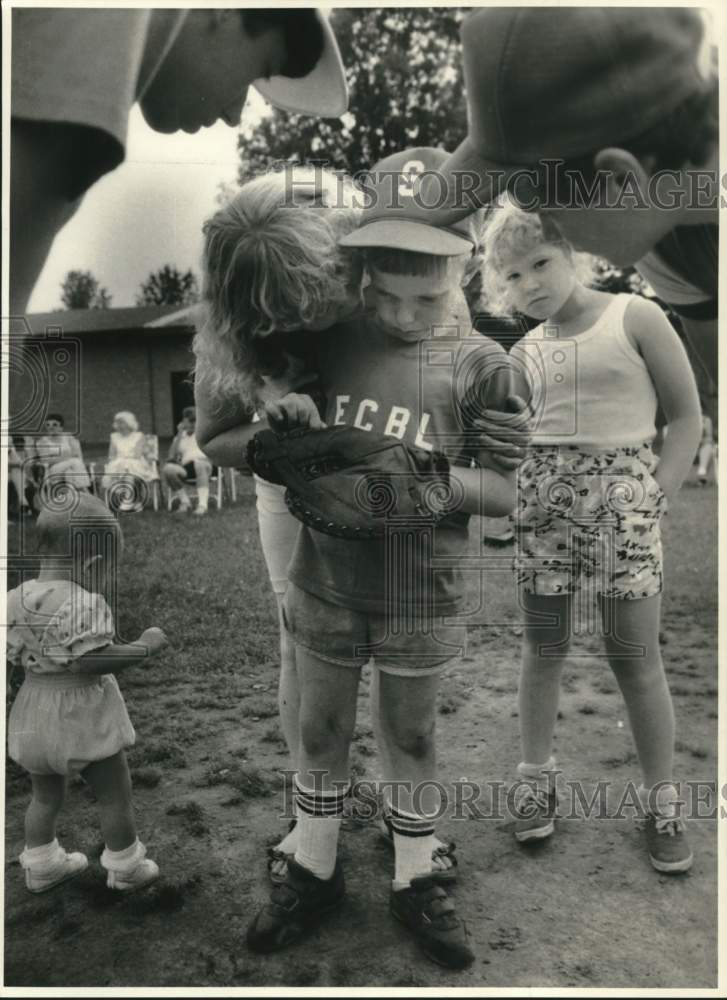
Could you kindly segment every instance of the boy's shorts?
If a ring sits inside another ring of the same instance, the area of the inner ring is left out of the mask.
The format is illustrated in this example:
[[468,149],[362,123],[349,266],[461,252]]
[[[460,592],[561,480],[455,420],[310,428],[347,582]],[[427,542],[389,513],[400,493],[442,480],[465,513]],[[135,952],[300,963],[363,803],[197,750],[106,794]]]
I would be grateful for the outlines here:
[[583,590],[602,597],[631,600],[652,597],[663,590],[663,568],[660,520],[668,505],[665,495],[651,473],[658,462],[648,443],[641,446],[603,450],[567,446],[535,448],[518,469],[518,508],[516,518],[516,567],[518,583],[525,593],[547,596],[570,594]]
[[447,662],[464,651],[467,630],[460,624],[446,624],[447,615],[433,615],[428,622],[397,622],[385,614],[359,611],[332,604],[289,583],[283,606],[284,623],[296,643],[326,662],[361,669],[373,656],[374,666],[386,673],[401,676],[419,676],[439,673]]

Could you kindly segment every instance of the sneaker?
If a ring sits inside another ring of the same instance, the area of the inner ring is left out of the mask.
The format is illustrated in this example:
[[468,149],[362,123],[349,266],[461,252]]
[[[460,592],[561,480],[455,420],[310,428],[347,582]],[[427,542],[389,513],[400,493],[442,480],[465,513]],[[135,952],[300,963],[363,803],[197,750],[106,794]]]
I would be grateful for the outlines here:
[[521,784],[516,788],[514,805],[515,817],[515,823],[514,827],[515,837],[520,843],[544,839],[552,835],[554,831],[554,820],[557,810],[557,798],[555,790],[549,791],[534,784]]
[[294,943],[314,929],[322,919],[334,911],[343,903],[345,896],[345,886],[343,870],[338,860],[333,875],[329,880],[322,880],[290,858],[287,864],[287,875],[281,883],[273,887],[269,901],[257,914],[247,929],[247,944],[254,952],[265,953],[276,951]]
[[126,862],[124,867],[110,867],[107,848],[101,855],[101,864],[108,871],[106,887],[123,892],[128,892],[145,887],[157,879],[159,875],[159,868],[154,861],[145,857],[146,849],[144,845],[139,842],[136,854]]
[[410,887],[391,891],[390,908],[395,918],[411,930],[425,955],[437,963],[448,968],[461,969],[470,965],[476,957],[468,945],[465,924],[456,916],[454,904],[444,888],[429,875],[413,878]]
[[184,496],[173,498],[171,502],[171,508],[174,513],[188,513],[192,507],[191,502],[188,497]]
[[59,846],[57,856],[52,861],[42,865],[31,866],[28,862],[25,850],[21,855],[19,860],[25,871],[25,880],[28,891],[35,893],[42,893],[49,890],[78,875],[88,867],[88,858],[82,853],[78,852],[68,853]]
[[651,863],[657,871],[674,874],[685,872],[691,868],[693,861],[693,855],[687,838],[684,820],[679,817],[660,816],[649,812],[644,820],[644,827]]
[[135,868],[128,872],[108,871],[107,886],[118,891],[127,892],[142,888],[154,882],[159,876],[159,869],[156,863],[150,859],[143,859]]

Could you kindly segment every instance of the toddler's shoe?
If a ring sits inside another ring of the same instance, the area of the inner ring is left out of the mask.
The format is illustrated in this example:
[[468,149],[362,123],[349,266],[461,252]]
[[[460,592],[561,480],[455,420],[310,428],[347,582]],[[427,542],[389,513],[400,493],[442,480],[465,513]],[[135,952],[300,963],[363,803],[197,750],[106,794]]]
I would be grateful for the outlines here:
[[123,892],[128,892],[145,887],[157,879],[159,875],[159,868],[153,860],[146,858],[146,847],[138,840],[128,848],[115,852],[106,847],[101,856],[101,864],[107,871],[107,887]]
[[424,954],[438,964],[453,969],[463,969],[471,964],[475,957],[467,942],[465,924],[456,916],[454,904],[444,888],[430,874],[412,879],[410,886],[402,889],[392,889],[390,900],[390,909],[395,918],[411,930]]
[[25,848],[19,859],[25,871],[26,888],[33,893],[43,893],[78,875],[88,867],[88,859],[82,852],[67,853],[55,839],[51,844],[36,848]]
[[267,953],[279,950],[298,941],[317,926],[321,920],[338,908],[345,899],[345,885],[342,867],[338,861],[330,880],[321,880],[290,857],[287,863],[287,869],[284,880],[273,887],[269,902],[257,914],[247,930],[247,944],[254,952]]

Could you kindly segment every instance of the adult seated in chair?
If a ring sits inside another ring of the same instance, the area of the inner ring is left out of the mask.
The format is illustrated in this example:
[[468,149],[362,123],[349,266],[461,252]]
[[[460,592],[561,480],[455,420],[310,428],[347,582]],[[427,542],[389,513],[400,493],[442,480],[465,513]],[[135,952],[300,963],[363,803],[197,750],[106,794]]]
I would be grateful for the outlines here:
[[134,414],[128,411],[120,411],[114,417],[110,439],[108,460],[104,468],[102,487],[107,493],[112,490],[117,491],[121,509],[132,509],[136,501],[145,497],[146,485],[155,478],[155,467],[146,454],[146,437],[139,429],[138,422]]
[[209,484],[213,465],[200,449],[195,436],[196,420],[196,407],[186,407],[183,411],[183,417],[178,427],[178,432],[171,445],[167,462],[162,469],[162,477],[171,495],[171,502],[178,500],[177,511],[182,512],[190,511],[192,504],[185,488],[185,482],[190,478],[196,479],[198,504],[194,511],[196,515],[207,514],[209,498]]
[[44,423],[45,434],[35,441],[35,450],[36,480],[48,484],[49,488],[58,483],[67,483],[79,490],[89,490],[91,485],[90,479],[84,462],[80,443],[77,438],[65,431],[63,415],[56,413],[48,413]]

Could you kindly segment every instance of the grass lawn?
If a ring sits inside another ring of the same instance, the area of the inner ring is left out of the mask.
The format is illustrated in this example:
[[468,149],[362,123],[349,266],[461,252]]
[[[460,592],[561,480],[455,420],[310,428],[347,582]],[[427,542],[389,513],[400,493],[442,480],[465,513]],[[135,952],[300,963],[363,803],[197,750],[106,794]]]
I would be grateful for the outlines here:
[[[694,834],[695,866],[688,878],[670,880],[651,871],[632,823],[567,823],[537,857],[517,847],[505,824],[460,822],[454,832],[463,857],[457,905],[467,916],[479,962],[462,975],[423,962],[407,935],[388,918],[386,895],[392,864],[371,826],[347,820],[341,842],[351,898],[332,926],[316,933],[310,946],[264,960],[246,951],[243,928],[266,894],[265,843],[282,828],[284,749],[277,721],[278,618],[259,544],[252,482],[245,478],[238,504],[201,518],[148,511],[121,516],[127,544],[119,583],[118,633],[129,642],[149,625],[163,626],[173,647],[147,666],[127,671],[120,681],[138,737],[130,754],[140,833],[163,871],[163,880],[147,892],[119,900],[104,889],[98,858],[102,846],[94,802],[81,779],[73,779],[58,835],[66,845],[88,852],[91,868],[73,883],[39,898],[25,893],[18,863],[29,780],[11,761],[6,768],[5,983],[18,986],[562,986],[716,986],[715,822],[697,820]],[[442,775],[511,779],[518,759],[516,688],[521,628],[509,567],[511,549],[481,549],[481,523],[474,520],[470,555],[480,567],[469,575],[470,621],[468,650],[443,683],[438,705]],[[716,778],[716,645],[717,573],[716,490],[686,486],[664,522],[666,572],[662,640],[678,720],[677,771],[681,778]],[[581,776],[621,783],[638,775],[623,707],[595,635],[584,630],[565,674],[557,743],[559,760]],[[354,774],[376,776],[377,761],[364,682],[351,760]],[[21,552],[19,529],[11,526],[10,555]],[[21,545],[30,550],[33,525]]]

